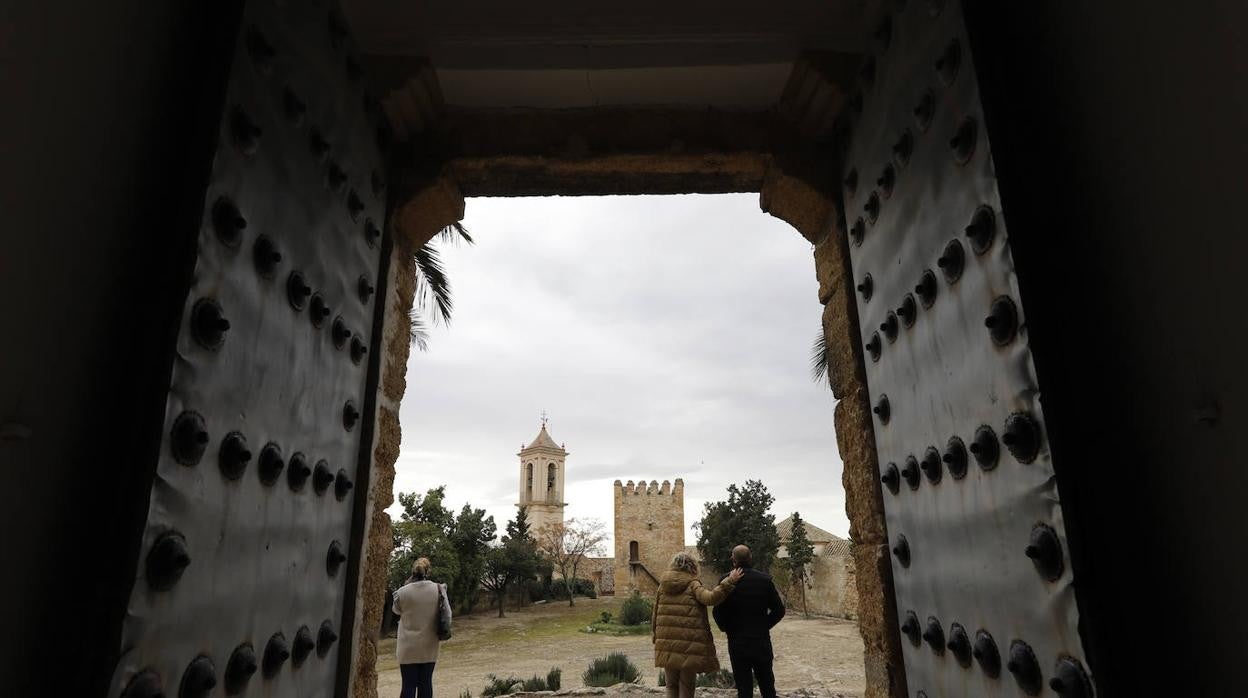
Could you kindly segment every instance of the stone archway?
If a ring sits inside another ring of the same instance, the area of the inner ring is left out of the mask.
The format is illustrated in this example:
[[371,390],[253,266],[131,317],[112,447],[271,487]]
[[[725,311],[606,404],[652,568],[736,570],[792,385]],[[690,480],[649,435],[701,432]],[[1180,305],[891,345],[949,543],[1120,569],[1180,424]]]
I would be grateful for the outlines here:
[[[583,193],[585,172],[594,171],[600,181],[621,183],[633,193],[699,193],[722,190],[726,165],[738,180],[729,188],[758,190],[762,210],[791,224],[813,247],[813,259],[828,355],[830,387],[837,401],[833,422],[844,469],[842,478],[855,560],[860,632],[863,640],[867,696],[899,696],[905,693],[890,565],[871,414],[858,331],[852,276],[848,272],[847,242],[837,186],[812,172],[835,172],[829,153],[820,168],[812,160],[794,161],[765,150],[747,154],[704,154],[694,161],[682,155],[605,156],[601,158],[544,159],[523,165],[540,167],[547,180],[541,193]],[[481,187],[479,178],[491,170],[491,162],[474,159],[467,162],[450,161],[437,175],[399,186],[392,196],[391,232],[394,238],[385,329],[385,351],[378,402],[377,436],[367,515],[368,526],[361,571],[352,682],[353,696],[376,696],[376,647],[372,629],[379,626],[381,605],[373,600],[384,598],[386,569],[391,544],[390,521],[385,511],[393,501],[393,485],[401,435],[398,409],[405,390],[409,352],[408,319],[416,291],[412,252],[446,226],[463,219],[466,201],[456,173],[465,173],[473,188]],[[540,193],[527,188],[497,189],[497,179],[490,179],[491,195],[519,195]],[[660,182],[658,192],[636,188],[646,181]],[[501,168],[516,167],[516,160],[500,154]],[[405,181],[401,174],[391,181]],[[524,177],[507,181],[526,182]]]

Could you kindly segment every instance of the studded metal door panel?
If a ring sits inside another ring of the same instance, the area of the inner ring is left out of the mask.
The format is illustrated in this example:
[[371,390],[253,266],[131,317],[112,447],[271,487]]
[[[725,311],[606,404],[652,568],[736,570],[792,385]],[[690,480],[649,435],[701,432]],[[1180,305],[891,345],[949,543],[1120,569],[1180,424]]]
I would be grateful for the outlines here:
[[250,2],[243,13],[212,172],[205,192],[196,266],[185,303],[166,407],[166,427],[110,695],[195,697],[212,695],[327,696],[334,692],[341,647],[337,636],[351,627],[348,579],[353,561],[353,483],[367,465],[371,429],[368,391],[375,385],[375,361],[371,361],[381,258],[380,226],[384,212],[381,160],[346,30],[331,2]]
[[850,101],[857,115],[845,166],[844,198],[875,429],[908,688],[914,696],[1091,695],[1092,687],[1086,674],[1061,510],[1045,434],[1040,393],[1030,355],[1025,311],[1013,269],[1006,216],[1001,211],[988,137],[984,130],[975,72],[958,2],[891,3],[860,73],[861,97]]

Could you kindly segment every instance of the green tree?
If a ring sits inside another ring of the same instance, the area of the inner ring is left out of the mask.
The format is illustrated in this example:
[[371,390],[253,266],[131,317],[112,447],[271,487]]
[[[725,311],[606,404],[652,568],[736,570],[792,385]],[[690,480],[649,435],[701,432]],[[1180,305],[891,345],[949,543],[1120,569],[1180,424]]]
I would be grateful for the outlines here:
[[531,542],[526,539],[521,538],[508,540],[498,546],[490,548],[486,554],[481,586],[492,594],[498,606],[498,617],[504,617],[504,607],[507,592],[519,583],[528,581],[534,578],[537,568],[537,553]]
[[763,482],[756,480],[747,480],[743,486],[729,485],[727,500],[705,503],[703,517],[694,526],[697,536],[697,546],[702,558],[718,572],[725,573],[731,570],[731,549],[737,544],[745,544],[751,548],[754,567],[765,572],[770,570],[779,545],[774,515],[767,513],[774,501]]
[[533,537],[530,524],[527,517],[527,506],[519,506],[517,512],[516,517],[508,522],[506,526],[506,533],[503,537],[503,541],[514,540],[518,539],[523,540],[533,541]]
[[512,570],[511,584],[519,586],[521,590],[520,599],[521,605],[527,605],[528,597],[528,585],[541,571],[541,557],[527,517],[527,507],[520,505],[514,518],[506,524],[506,533],[502,537],[503,546],[511,546],[507,554]]
[[785,544],[787,555],[786,565],[790,574],[791,583],[800,588],[804,615],[809,618],[806,595],[806,591],[810,583],[810,574],[809,565],[814,559],[814,548],[808,536],[805,525],[798,512],[793,512],[792,517],[792,524],[790,536]]
[[458,559],[449,538],[454,522],[454,514],[443,505],[445,486],[439,486],[428,490],[423,496],[417,493],[399,493],[398,498],[403,510],[398,521],[393,524],[393,536],[394,546],[390,561],[388,580],[391,589],[396,589],[403,585],[410,574],[412,563],[419,557],[428,557],[432,563],[431,578],[438,582],[449,583],[455,579],[459,571]]
[[448,539],[458,561],[458,571],[448,589],[452,603],[462,612],[470,612],[477,601],[486,566],[486,558],[496,535],[496,526],[492,516],[487,516],[484,509],[475,509],[466,503],[454,522]]
[[513,581],[513,574],[505,546],[492,547],[486,554],[484,570],[481,581],[481,586],[491,593],[498,607],[498,618],[504,617],[504,605],[506,593]]
[[527,518],[527,508],[522,506],[517,511],[516,517],[506,524],[507,533],[503,536],[501,545],[493,547],[486,553],[484,570],[481,585],[494,596],[499,612],[499,617],[504,617],[504,606],[507,592],[516,585],[526,585],[522,598],[527,595],[527,583],[537,575],[539,559],[535,541],[529,534],[530,527]]

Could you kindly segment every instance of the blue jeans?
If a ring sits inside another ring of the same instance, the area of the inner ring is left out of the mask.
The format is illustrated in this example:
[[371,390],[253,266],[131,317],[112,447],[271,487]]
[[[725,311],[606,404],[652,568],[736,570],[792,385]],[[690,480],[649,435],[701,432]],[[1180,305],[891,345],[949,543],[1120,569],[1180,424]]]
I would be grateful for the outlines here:
[[400,669],[402,680],[400,698],[433,698],[432,678],[435,662],[427,663],[401,664]]

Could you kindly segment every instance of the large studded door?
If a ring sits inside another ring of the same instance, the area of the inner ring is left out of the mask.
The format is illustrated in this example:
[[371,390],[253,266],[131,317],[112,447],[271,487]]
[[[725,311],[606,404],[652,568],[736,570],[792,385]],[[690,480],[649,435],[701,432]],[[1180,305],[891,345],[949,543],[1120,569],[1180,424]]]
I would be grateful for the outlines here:
[[985,130],[975,70],[958,1],[892,3],[860,72],[861,95],[850,102],[856,116],[845,165],[844,200],[878,454],[908,688],[912,696],[1093,695],[1080,635],[1061,507],[1045,432],[1042,400],[1029,349],[1025,299],[1020,297],[1011,255],[1008,216],[1001,209],[989,136]]
[[367,480],[373,415],[379,304],[376,293],[383,271],[384,184],[379,151],[347,33],[333,2],[248,2],[241,19],[213,165],[205,192],[195,268],[185,301],[167,399],[164,435],[109,696],[127,697],[252,695],[304,697],[335,695],[353,611],[361,484]]

